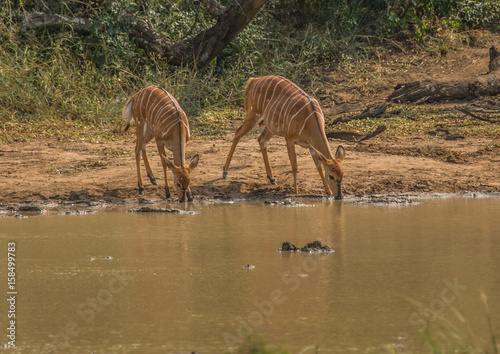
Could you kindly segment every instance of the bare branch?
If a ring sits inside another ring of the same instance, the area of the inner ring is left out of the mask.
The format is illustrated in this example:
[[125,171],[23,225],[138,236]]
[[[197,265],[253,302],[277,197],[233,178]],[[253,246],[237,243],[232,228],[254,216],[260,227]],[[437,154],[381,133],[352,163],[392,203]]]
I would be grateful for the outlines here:
[[359,120],[368,118],[377,117],[383,114],[386,110],[388,106],[388,105],[384,103],[384,104],[378,106],[370,109],[366,109],[361,113],[355,116],[344,118],[338,118],[333,121],[333,124],[344,122],[348,122],[354,120]]
[[386,130],[387,129],[385,125],[380,125],[382,126],[378,126],[376,130],[367,134],[361,134],[353,132],[347,132],[343,131],[335,132],[331,131],[326,133],[327,137],[330,138],[338,139],[355,142],[360,142],[366,140],[367,140],[380,134]]
[[491,123],[500,123],[500,119],[488,118],[482,117],[474,113],[465,107],[461,107],[455,106],[455,110],[456,109],[459,111],[476,119],[484,121]]
[[216,0],[200,0],[200,1],[204,6],[207,11],[215,18],[217,19],[224,14],[227,10],[227,8],[221,4]]
[[[131,14],[127,16],[130,20],[131,26],[126,29],[130,37],[136,39],[138,46],[150,53],[155,53],[173,65],[190,65],[200,69],[205,67],[246,27],[268,0],[235,0],[232,5],[226,8],[216,0],[200,0],[211,14],[217,17],[217,22],[211,27],[179,42],[175,42],[157,32],[146,23]],[[24,31],[34,29],[51,27],[60,28],[67,26],[75,30],[89,32],[93,26],[98,26],[100,22],[82,18],[75,18],[54,14],[36,12],[32,13],[23,13],[19,30]]]
[[94,24],[94,22],[88,19],[82,18],[73,18],[61,15],[55,14],[51,14],[39,12],[28,12],[22,14],[22,21],[20,26],[20,30],[25,31],[29,29],[48,28],[60,28],[66,26],[68,26],[77,31],[89,32]]

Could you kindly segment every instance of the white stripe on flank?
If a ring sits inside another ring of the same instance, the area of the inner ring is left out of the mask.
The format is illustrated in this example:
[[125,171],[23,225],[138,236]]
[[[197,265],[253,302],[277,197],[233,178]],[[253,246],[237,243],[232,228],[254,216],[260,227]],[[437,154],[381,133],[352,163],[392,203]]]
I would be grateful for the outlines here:
[[286,92],[282,91],[278,97],[270,104],[266,114],[267,114],[269,122],[272,122],[278,129],[282,126],[280,124],[281,118],[281,116],[277,115],[276,116],[276,111],[286,97]]
[[[273,102],[273,99],[276,92],[276,90],[281,82],[284,81],[283,78],[282,80],[278,81],[280,82],[274,83],[274,88],[273,93],[269,100],[267,101],[269,102]],[[266,97],[267,95],[267,90],[266,92]],[[284,91],[283,89],[282,91]]]
[[299,93],[301,92],[295,92],[294,94],[290,96],[291,100],[291,102],[285,106],[285,109],[284,114],[287,118],[291,114],[293,109],[299,104],[303,103],[303,96]]
[[187,135],[189,136],[189,128],[185,121],[180,119],[178,120],[174,120],[176,121],[169,122],[169,124],[167,124],[168,128],[162,135],[162,137],[163,137],[167,136],[172,128],[175,127],[176,124],[181,123],[183,124],[187,131]]
[[180,121],[172,121],[174,122],[169,122],[169,124],[167,124],[168,129],[164,130],[166,129],[162,130],[164,131],[162,135],[162,137],[164,137],[168,135],[169,135],[170,130]]
[[164,104],[163,100],[161,97],[157,97],[157,101],[158,101],[154,106],[151,112],[151,115],[152,119],[153,119],[159,116],[158,115],[157,111],[155,114],[155,112],[159,107],[160,111],[166,106],[169,106],[165,104]]
[[159,123],[161,123],[167,120],[175,119],[176,118],[171,118],[172,116],[175,117],[175,113],[176,111],[175,107],[169,105],[165,107],[170,108],[160,116],[160,115],[157,116],[159,121]]
[[304,130],[305,127],[308,120],[311,116],[312,115],[316,114],[315,113],[314,109],[305,119],[302,127],[300,131],[299,130],[299,135],[301,135],[303,130]]
[[[273,78],[275,77],[271,76],[263,80],[262,80],[255,85],[254,89],[255,95],[259,94],[259,95],[257,99],[257,107],[261,107],[262,109],[261,103],[262,91],[261,86],[264,86],[266,89],[266,95],[267,93],[267,89],[269,89],[269,85],[267,85],[267,83],[269,80],[273,80]],[[265,96],[264,94],[264,98],[265,100]]]
[[[144,90],[138,94],[138,102],[140,97],[140,102],[137,109],[139,112],[139,114],[137,118],[140,122],[144,121],[144,117],[142,116],[142,112],[143,102],[146,95]],[[138,121],[137,122],[138,124]]]
[[147,108],[146,112],[145,112],[147,116],[151,117],[150,113],[149,115],[150,104],[149,104],[151,97],[153,94],[158,88],[154,88],[150,93],[150,94],[146,103],[146,110]]
[[306,103],[302,108],[301,108],[292,116],[288,122],[288,126],[287,131],[289,131],[292,123],[294,119],[304,108],[308,106]]
[[160,122],[164,120],[166,118],[162,118],[175,107],[169,104],[166,104],[161,107],[161,108],[157,113],[157,118]]
[[[291,109],[299,101],[293,100],[294,105],[288,105],[288,103],[290,100],[295,98],[296,94],[291,94],[293,95],[289,95],[287,99],[282,106],[279,115],[279,119],[278,124],[281,125],[283,124],[284,125],[286,121],[287,116],[288,118],[287,110]],[[285,112],[283,112],[283,108],[284,109],[286,108]],[[283,117],[283,122],[281,122],[281,120]]]
[[161,132],[165,132],[165,131],[170,124],[171,124],[173,120],[171,119],[166,119],[161,121],[160,121],[157,127],[157,130]]

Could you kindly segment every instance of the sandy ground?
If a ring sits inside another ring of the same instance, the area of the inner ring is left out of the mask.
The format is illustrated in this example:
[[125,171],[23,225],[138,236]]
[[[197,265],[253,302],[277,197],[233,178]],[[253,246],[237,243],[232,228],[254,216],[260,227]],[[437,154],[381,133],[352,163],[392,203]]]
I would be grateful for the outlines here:
[[[153,142],[149,146],[151,161],[159,186],[152,186],[144,175],[146,191],[142,197],[138,195],[135,161],[133,153],[135,135],[132,128],[120,141],[100,143],[89,143],[76,141],[60,142],[54,139],[0,144],[0,203],[49,202],[104,200],[108,202],[137,201],[141,198],[155,200],[164,198],[161,163]],[[330,141],[332,152],[341,143],[348,153],[343,167],[345,175],[343,190],[345,196],[360,196],[387,193],[444,193],[500,191],[500,159],[498,138],[468,137],[462,140],[448,140],[422,133],[411,137],[391,138],[383,134],[362,143]],[[192,172],[191,189],[197,199],[271,198],[293,196],[291,168],[283,138],[275,137],[270,141],[270,158],[278,185],[270,185],[266,177],[264,165],[257,141],[258,130],[241,139],[232,162],[227,181],[222,178],[222,168],[231,144],[234,131],[228,131],[224,138],[213,140],[192,139],[188,144],[187,155],[192,156],[197,153],[201,155],[199,166]],[[354,70],[368,74],[367,81],[374,75],[381,80],[380,89],[374,94],[362,87],[348,85],[350,74],[346,68],[324,74],[339,84],[346,82],[346,91],[329,92],[325,89],[318,97],[328,118],[347,111],[355,111],[384,100],[397,83],[432,77],[441,78],[456,75],[470,75],[486,73],[488,69],[488,48],[492,42],[500,42],[500,36],[487,38],[482,46],[460,48],[444,57],[406,53],[386,54],[376,63],[361,64]],[[299,172],[298,183],[300,196],[325,196],[322,184],[309,152],[297,146]],[[174,179],[170,177],[169,181],[172,189]]]
[[[129,135],[121,141],[98,144],[78,142],[59,143],[55,141],[43,141],[0,145],[0,203],[23,202],[48,202],[100,200],[116,203],[120,200],[137,201],[141,198],[155,200],[164,198],[161,162],[151,143],[150,159],[160,185],[152,186],[145,176],[145,191],[143,196],[138,195],[135,161],[132,150],[134,146],[133,135]],[[346,148],[347,156],[344,165],[345,176],[343,190],[345,196],[358,196],[385,193],[441,193],[469,191],[500,191],[500,157],[497,151],[484,149],[491,141],[476,139],[457,142],[434,138],[410,138],[400,141],[385,141],[375,138],[364,143],[340,142]],[[192,173],[192,192],[199,199],[214,198],[228,199],[241,198],[267,198],[293,196],[291,169],[283,139],[273,138],[270,150],[270,158],[278,185],[270,185],[266,177],[263,161],[255,135],[241,141],[235,154],[226,180],[222,179],[222,167],[230,147],[232,137],[222,140],[193,140],[189,142],[188,155],[201,154],[199,166]],[[297,146],[299,171],[298,178],[299,196],[325,196],[322,184],[309,152]],[[330,143],[333,151],[339,142],[334,141]],[[172,188],[173,178],[168,178]]]

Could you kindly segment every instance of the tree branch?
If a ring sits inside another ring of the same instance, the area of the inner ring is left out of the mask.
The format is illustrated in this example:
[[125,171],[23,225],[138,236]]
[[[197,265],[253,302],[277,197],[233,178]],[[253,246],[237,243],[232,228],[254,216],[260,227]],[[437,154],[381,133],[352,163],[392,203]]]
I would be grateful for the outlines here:
[[221,4],[216,0],[200,0],[200,1],[204,6],[207,11],[215,18],[218,19],[224,13],[227,11],[227,8]]
[[[211,27],[190,38],[185,39],[177,43],[158,33],[145,22],[132,15],[127,16],[132,23],[131,27],[126,27],[130,37],[136,39],[138,46],[150,53],[156,54],[173,65],[190,65],[200,69],[205,67],[246,27],[268,0],[234,0],[230,7],[225,7],[216,0],[200,0],[211,14],[217,17],[217,22]],[[20,29],[24,31],[34,29],[52,27],[59,28],[68,26],[77,31],[89,32],[95,24],[99,26],[99,22],[83,18],[73,18],[60,15],[37,12],[23,14]]]
[[83,18],[73,18],[56,14],[50,14],[39,12],[26,12],[21,15],[20,31],[25,31],[29,29],[50,28],[59,28],[67,26],[71,27],[73,30],[85,32],[89,32],[95,24],[93,21]]
[[334,120],[333,124],[344,122],[348,122],[354,120],[360,120],[368,118],[372,118],[377,117],[383,114],[386,110],[388,106],[386,103],[383,104],[370,109],[366,109],[358,115],[345,118],[340,117]]
[[480,120],[485,121],[491,123],[500,123],[500,119],[482,117],[474,113],[465,107],[461,107],[455,106],[455,110],[456,109],[461,112],[474,118]]
[[355,142],[359,142],[367,140],[380,134],[387,129],[385,125],[381,125],[376,128],[376,130],[367,134],[361,134],[353,132],[337,131],[332,131],[326,132],[326,136],[329,138],[339,139],[349,141]]

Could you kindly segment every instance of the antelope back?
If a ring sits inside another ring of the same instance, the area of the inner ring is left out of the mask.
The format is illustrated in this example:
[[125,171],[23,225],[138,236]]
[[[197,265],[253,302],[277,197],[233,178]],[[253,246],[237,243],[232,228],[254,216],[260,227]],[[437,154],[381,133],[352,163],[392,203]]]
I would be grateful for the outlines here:
[[131,111],[137,125],[142,126],[147,125],[143,129],[147,128],[154,132],[156,139],[168,139],[173,132],[179,128],[179,133],[185,129],[185,139],[188,140],[190,136],[189,124],[186,115],[175,98],[164,89],[154,86],[147,86],[135,94],[130,98],[131,104]]
[[324,118],[323,113],[317,100],[307,94],[291,81],[281,76],[270,75],[256,78],[250,78],[245,89],[245,108],[246,112],[253,111],[253,113],[262,118],[263,122],[270,131],[277,135],[286,136],[293,134],[302,135],[308,123],[312,123],[324,131]]

